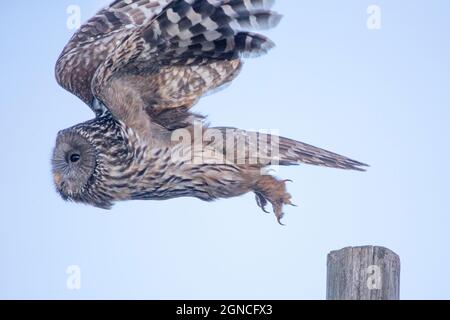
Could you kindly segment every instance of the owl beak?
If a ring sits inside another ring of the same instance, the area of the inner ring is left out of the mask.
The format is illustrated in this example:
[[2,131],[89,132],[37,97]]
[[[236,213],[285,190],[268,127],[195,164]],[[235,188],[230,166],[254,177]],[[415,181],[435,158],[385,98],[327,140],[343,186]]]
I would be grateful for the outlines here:
[[59,173],[55,173],[54,176],[54,181],[55,185],[59,188],[61,187],[62,178],[60,174]]

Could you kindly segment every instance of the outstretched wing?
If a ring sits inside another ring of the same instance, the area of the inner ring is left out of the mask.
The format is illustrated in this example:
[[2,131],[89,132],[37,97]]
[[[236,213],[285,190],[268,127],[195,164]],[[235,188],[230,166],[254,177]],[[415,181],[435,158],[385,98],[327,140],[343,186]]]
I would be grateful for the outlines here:
[[107,7],[100,11],[80,28],[65,47],[56,64],[55,71],[57,81],[64,88],[77,96],[94,109],[94,97],[91,88],[91,81],[99,65],[105,61],[122,41],[130,34],[143,25],[147,25],[173,0],[116,0]]
[[282,17],[269,10],[274,1],[260,0],[174,0],[167,5],[149,24],[145,24],[129,33],[123,38],[121,43],[98,68],[92,82],[92,91],[97,99],[108,108],[114,116],[142,135],[148,134],[153,123],[171,129],[187,126],[193,115],[188,111],[201,96],[233,80],[241,69],[241,56],[256,56],[267,52],[274,44],[264,36],[249,32],[250,29],[263,29],[275,26]]

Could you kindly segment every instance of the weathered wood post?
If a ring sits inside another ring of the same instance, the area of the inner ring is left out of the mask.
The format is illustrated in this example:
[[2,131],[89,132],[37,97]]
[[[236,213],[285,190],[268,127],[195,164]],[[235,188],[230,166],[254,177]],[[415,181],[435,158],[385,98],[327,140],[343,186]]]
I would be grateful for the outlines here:
[[400,257],[392,251],[384,247],[368,246],[362,247],[350,247],[329,253],[327,261],[327,300],[399,300],[400,296]]

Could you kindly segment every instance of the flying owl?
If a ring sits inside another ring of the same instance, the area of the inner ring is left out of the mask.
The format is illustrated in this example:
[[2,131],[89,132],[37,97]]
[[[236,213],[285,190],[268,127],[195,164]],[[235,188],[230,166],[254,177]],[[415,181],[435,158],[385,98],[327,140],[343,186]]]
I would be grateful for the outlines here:
[[270,10],[274,1],[266,0],[116,0],[98,13],[80,28],[65,47],[57,62],[55,72],[58,83],[86,103],[97,115],[94,119],[59,132],[52,158],[52,169],[56,189],[63,199],[87,204],[110,210],[115,202],[129,200],[165,200],[180,197],[193,197],[206,201],[235,197],[254,191],[259,206],[265,211],[268,204],[272,205],[276,217],[281,224],[284,205],[292,205],[291,196],[286,189],[286,180],[278,180],[263,169],[273,165],[297,165],[301,163],[344,169],[364,171],[365,164],[300,142],[270,134],[262,134],[224,127],[210,127],[201,115],[193,113],[191,109],[201,97],[231,83],[242,69],[243,58],[261,56],[275,46],[269,39],[252,31],[273,28],[282,20],[280,15]]

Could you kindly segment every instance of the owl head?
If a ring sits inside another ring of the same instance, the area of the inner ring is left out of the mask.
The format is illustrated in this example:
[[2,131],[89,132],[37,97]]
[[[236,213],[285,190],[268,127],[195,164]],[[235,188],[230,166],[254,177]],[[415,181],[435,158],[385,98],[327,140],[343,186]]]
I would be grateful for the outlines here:
[[53,177],[56,189],[63,199],[90,205],[103,209],[110,209],[116,201],[126,198],[124,194],[124,188],[119,188],[118,184],[126,185],[127,181],[125,176],[123,183],[120,183],[118,173],[126,173],[133,155],[129,150],[135,148],[129,146],[130,139],[123,137],[124,128],[109,114],[102,116],[59,132],[56,141],[51,162]]
[[73,129],[67,129],[59,133],[57,137],[56,145],[53,152],[52,163],[52,167],[54,182],[57,190],[64,200],[75,200],[83,198],[83,194],[88,191],[89,185],[93,182],[96,165],[96,148],[92,141]]

